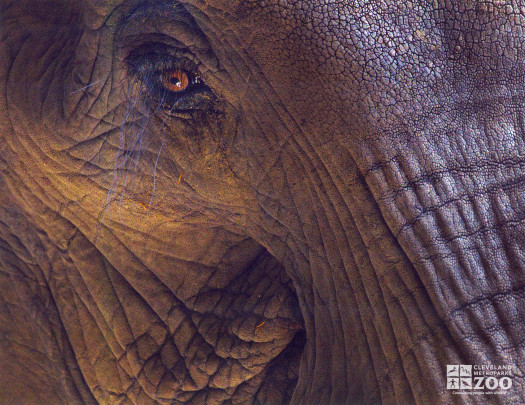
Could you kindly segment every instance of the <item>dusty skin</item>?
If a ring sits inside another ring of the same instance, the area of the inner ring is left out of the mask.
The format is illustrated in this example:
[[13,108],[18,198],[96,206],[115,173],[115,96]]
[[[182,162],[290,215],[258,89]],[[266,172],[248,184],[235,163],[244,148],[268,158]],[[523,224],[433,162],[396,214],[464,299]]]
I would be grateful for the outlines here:
[[[522,0],[258,0],[0,0],[0,403],[8,405],[87,404],[315,404],[525,404],[525,184],[524,50],[525,4]],[[499,395],[457,395],[447,388],[446,365],[511,366],[512,387]]]

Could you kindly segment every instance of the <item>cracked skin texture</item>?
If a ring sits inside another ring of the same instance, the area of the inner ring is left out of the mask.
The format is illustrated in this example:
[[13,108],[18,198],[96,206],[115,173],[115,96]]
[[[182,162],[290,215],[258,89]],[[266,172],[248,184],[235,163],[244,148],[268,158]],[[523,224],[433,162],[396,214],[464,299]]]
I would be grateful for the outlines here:
[[[0,403],[5,404],[159,404],[185,403],[330,404],[485,403],[487,396],[454,396],[445,386],[445,364],[500,364],[513,366],[512,388],[504,395],[489,397],[495,403],[524,403],[525,312],[524,235],[524,49],[525,5],[517,0],[351,1],[247,1],[243,0],[135,1],[0,0]],[[175,115],[157,107],[126,61],[139,49],[152,49],[155,43],[189,53],[210,91],[213,108]]]

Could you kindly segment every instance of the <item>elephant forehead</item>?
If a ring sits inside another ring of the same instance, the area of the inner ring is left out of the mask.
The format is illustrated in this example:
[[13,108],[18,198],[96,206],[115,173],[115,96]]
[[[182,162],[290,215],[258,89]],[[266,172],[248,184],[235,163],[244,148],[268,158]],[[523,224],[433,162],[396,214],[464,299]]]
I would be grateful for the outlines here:
[[523,69],[523,48],[520,33],[525,21],[525,8],[514,1],[481,2],[468,0],[456,2],[444,1],[395,2],[385,1],[220,1],[196,2],[190,0],[185,3],[205,14],[212,25],[197,16],[197,21],[209,27],[203,31],[221,31],[221,38],[228,37],[228,44],[253,57],[256,65],[250,72],[261,70],[272,86],[288,104],[297,106],[297,114],[307,115],[306,119],[313,123],[331,122],[344,114],[325,115],[335,110],[344,111],[354,121],[356,115],[367,115],[369,119],[384,121],[403,110],[405,114],[429,109],[435,106],[469,98],[473,91],[481,98],[519,91]]
[[[260,1],[239,1],[229,2],[222,0],[201,2],[186,0],[183,4],[191,4],[209,14],[229,16],[229,20],[237,24],[242,21],[259,30],[265,28],[273,47],[277,45],[273,38],[279,38],[283,47],[287,47],[289,40],[295,39],[293,34],[283,38],[282,32],[300,33],[300,40],[311,45],[308,50],[315,51],[324,50],[325,59],[341,59],[345,49],[357,58],[360,54],[363,58],[375,59],[375,55],[383,50],[395,55],[391,48],[406,41],[419,40],[421,46],[442,46],[444,42],[453,42],[454,47],[458,46],[467,48],[486,47],[488,52],[492,52],[481,39],[494,43],[498,42],[501,47],[511,48],[509,43],[502,43],[511,38],[518,39],[520,34],[518,27],[524,24],[525,7],[521,3],[514,0],[483,1],[467,0],[453,2],[445,0],[425,1],[406,1],[394,2],[382,0],[368,1],[360,0],[338,1],[329,0],[309,1],[282,1],[278,0]],[[489,56],[480,52],[478,56]],[[241,32],[240,28],[232,32]],[[263,21],[267,24],[257,24]],[[332,52],[339,50],[339,54]]]
[[[353,0],[349,1],[250,1],[246,0],[170,1],[151,1],[147,7],[154,11],[147,18],[158,18],[161,26],[179,4],[190,10],[206,35],[218,34],[216,47],[228,47],[255,60],[246,75],[260,68],[281,97],[288,97],[296,103],[302,100],[317,101],[315,110],[307,112],[313,122],[318,120],[334,107],[325,101],[330,99],[337,103],[346,102],[345,111],[352,110],[351,105],[360,104],[357,110],[361,115],[364,108],[377,110],[401,101],[424,106],[429,103],[428,92],[436,93],[441,105],[451,92],[469,94],[474,87],[484,87],[487,94],[501,93],[501,82],[509,83],[523,72],[523,47],[520,38],[525,19],[525,8],[514,0],[481,2],[472,0],[453,2],[443,0],[394,2]],[[82,12],[85,26],[97,30],[103,25],[125,23],[127,17],[144,4],[136,1],[92,1],[67,3],[68,12],[52,12],[66,5],[63,1],[47,1],[44,8],[38,2],[21,3],[29,12],[23,12],[48,22],[50,17],[60,24],[71,22],[71,16]],[[459,90],[457,82],[458,73],[465,86]],[[116,14],[123,18],[113,19]]]

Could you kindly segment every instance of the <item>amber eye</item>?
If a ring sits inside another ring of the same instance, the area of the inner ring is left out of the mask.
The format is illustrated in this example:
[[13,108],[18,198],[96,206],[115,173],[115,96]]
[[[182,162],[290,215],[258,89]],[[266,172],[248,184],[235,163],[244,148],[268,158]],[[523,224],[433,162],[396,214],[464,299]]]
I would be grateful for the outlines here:
[[187,73],[179,69],[175,69],[177,70],[172,70],[167,72],[162,75],[162,83],[164,87],[168,90],[172,92],[182,92],[188,88],[189,84],[189,78]]

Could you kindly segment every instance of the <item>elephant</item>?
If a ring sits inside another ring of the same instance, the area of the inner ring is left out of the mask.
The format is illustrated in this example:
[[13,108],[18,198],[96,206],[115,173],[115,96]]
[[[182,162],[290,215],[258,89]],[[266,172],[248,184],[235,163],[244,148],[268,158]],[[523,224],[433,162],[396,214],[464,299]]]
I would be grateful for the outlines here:
[[[525,403],[525,141],[525,5],[519,0],[258,0],[0,0],[0,403],[5,404],[380,404]],[[470,391],[458,385],[470,380]]]

